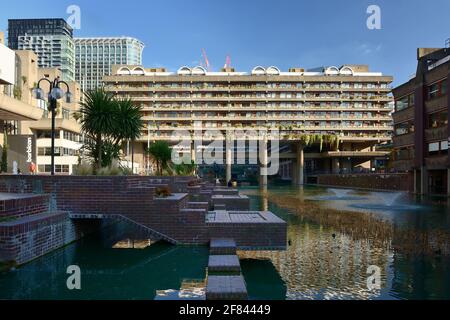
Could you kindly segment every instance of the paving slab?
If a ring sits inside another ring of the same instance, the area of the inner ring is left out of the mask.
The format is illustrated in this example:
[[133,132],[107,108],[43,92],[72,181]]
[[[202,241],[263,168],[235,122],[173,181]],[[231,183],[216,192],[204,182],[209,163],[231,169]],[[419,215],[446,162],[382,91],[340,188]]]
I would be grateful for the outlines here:
[[228,276],[220,275],[222,276],[208,276],[206,290],[206,300],[244,300],[248,299],[248,296],[245,281],[242,275],[238,275]]
[[236,243],[233,239],[225,238],[215,238],[210,240],[210,254],[213,255],[231,255],[236,254]]
[[233,272],[237,273],[240,272],[241,268],[240,267],[239,258],[235,254],[233,255],[210,255],[209,257],[208,268],[208,272]]

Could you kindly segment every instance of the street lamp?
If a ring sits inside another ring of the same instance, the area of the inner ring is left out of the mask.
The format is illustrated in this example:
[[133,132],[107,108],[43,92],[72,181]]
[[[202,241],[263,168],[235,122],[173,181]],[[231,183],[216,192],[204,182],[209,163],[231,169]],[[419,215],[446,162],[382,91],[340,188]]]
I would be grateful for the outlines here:
[[[32,91],[33,97],[36,99],[44,100],[44,91],[40,87],[40,82],[44,81],[48,82],[50,86],[48,97],[47,97],[50,108],[52,115],[51,140],[51,175],[55,175],[55,163],[54,159],[55,153],[55,123],[57,104],[57,100],[62,99],[65,95],[66,103],[72,103],[72,95],[69,88],[68,84],[57,77],[52,81],[46,78],[40,79],[36,87]],[[64,92],[60,87],[61,83],[65,85],[68,91]]]

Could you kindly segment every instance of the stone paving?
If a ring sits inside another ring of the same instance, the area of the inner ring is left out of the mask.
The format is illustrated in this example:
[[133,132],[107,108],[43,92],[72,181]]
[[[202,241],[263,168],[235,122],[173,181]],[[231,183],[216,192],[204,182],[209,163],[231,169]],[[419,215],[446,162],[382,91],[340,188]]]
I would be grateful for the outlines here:
[[206,300],[244,300],[248,299],[248,296],[245,281],[242,275],[229,275],[225,276],[208,276],[207,280],[206,295]]
[[221,238],[217,238],[215,239],[211,239],[210,244],[210,254],[213,255],[231,255],[236,254],[236,243],[233,239]]
[[241,270],[239,260],[237,256],[238,255],[210,255],[209,258],[208,267],[208,271],[211,272],[221,272],[240,273]]

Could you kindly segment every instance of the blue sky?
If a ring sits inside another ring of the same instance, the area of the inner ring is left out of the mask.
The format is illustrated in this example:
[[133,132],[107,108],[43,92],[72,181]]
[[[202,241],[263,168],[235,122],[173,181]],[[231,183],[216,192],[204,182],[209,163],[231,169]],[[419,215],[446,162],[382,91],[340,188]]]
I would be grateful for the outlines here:
[[[6,30],[8,18],[58,17],[67,18],[66,8],[73,3],[81,8],[81,30],[75,30],[75,36],[133,36],[143,41],[146,45],[143,62],[145,67],[162,66],[174,71],[181,65],[195,65],[201,58],[201,49],[205,48],[214,70],[224,66],[226,55],[231,55],[232,64],[237,70],[246,71],[257,65],[274,65],[284,70],[294,66],[308,68],[326,65],[369,64],[372,71],[380,71],[395,77],[395,85],[404,82],[416,71],[416,47],[443,47],[446,38],[450,38],[450,0],[316,0],[312,1],[298,0],[137,0],[118,1],[94,0],[70,0],[46,1],[20,0],[0,4],[0,30]],[[367,15],[366,10],[371,3],[381,7],[382,30],[369,30],[366,26]]]

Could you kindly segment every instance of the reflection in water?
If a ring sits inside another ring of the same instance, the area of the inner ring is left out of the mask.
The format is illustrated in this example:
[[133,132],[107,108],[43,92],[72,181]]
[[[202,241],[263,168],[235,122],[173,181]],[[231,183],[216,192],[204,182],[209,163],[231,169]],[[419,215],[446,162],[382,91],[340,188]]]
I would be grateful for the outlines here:
[[[327,194],[327,189],[304,187],[298,188],[269,189],[263,192],[257,189],[244,189],[244,193],[250,195],[252,209],[269,209],[287,221],[289,244],[286,251],[268,252],[239,252],[243,273],[251,299],[450,299],[450,257],[445,250],[444,243],[448,245],[450,226],[450,207],[434,204],[439,200],[425,199],[421,202],[413,198],[401,200],[408,205],[419,205],[425,209],[400,211],[378,211],[372,215],[366,213],[371,211],[351,208],[352,203],[372,201],[376,203],[376,195],[352,192],[352,196],[360,196],[370,200],[334,201],[309,201],[308,199]],[[205,278],[209,252],[208,247],[195,247],[173,246],[159,242],[142,249],[113,249],[114,244],[132,247],[133,239],[146,239],[144,234],[140,234],[123,224],[116,224],[95,235],[56,251],[10,272],[0,274],[0,299],[204,299]],[[66,286],[66,267],[73,264],[80,265],[82,290],[69,291]],[[373,264],[381,268],[381,290],[371,292],[367,287],[367,267]],[[417,251],[422,247],[428,247],[431,242],[436,251]]]
[[[100,233],[58,250],[19,268],[15,271],[0,274],[0,299],[154,299],[158,290],[164,290],[168,289],[179,290],[182,286],[184,278],[204,280],[208,257],[208,247],[190,247],[174,246],[162,243],[156,243],[145,249],[114,249],[109,246],[104,246],[102,240],[111,236],[111,229],[105,229]],[[66,268],[74,264],[81,268],[81,282],[82,290],[68,290],[66,286],[67,275]]]
[[[246,281],[248,294],[250,299],[267,300],[265,299],[278,300],[284,300],[286,297],[286,286],[277,270],[269,259],[261,260],[242,258],[240,259],[241,269]],[[248,256],[250,255],[239,252],[239,257]]]
[[[261,197],[267,197],[270,205],[269,209],[288,221],[288,232],[289,246],[286,252],[252,252],[240,253],[240,258],[270,259],[286,285],[288,299],[433,299],[440,298],[450,299],[450,258],[442,253],[428,255],[421,251],[411,254],[420,247],[431,242],[439,243],[439,237],[448,244],[448,212],[441,209],[429,215],[420,217],[421,224],[410,224],[417,217],[415,212],[397,212],[400,217],[385,213],[393,219],[381,221],[382,215],[372,216],[359,212],[334,212],[330,209],[324,210],[310,205],[305,199],[327,192],[318,188],[307,188],[300,193],[295,189],[272,190],[265,194],[261,194],[250,189],[242,191],[251,196],[253,209],[257,209]],[[371,264],[381,268],[381,291],[370,291],[367,287],[367,268]],[[439,224],[442,229],[436,229],[436,219],[446,222]],[[335,203],[327,202],[325,208],[334,208]],[[427,213],[434,210],[428,206]],[[399,248],[406,252],[407,254],[400,253]],[[348,214],[347,219],[341,216]],[[434,238],[430,235],[441,235]],[[286,207],[278,207],[275,203]],[[363,194],[365,198],[371,195]],[[289,201],[282,201],[289,197]]]

